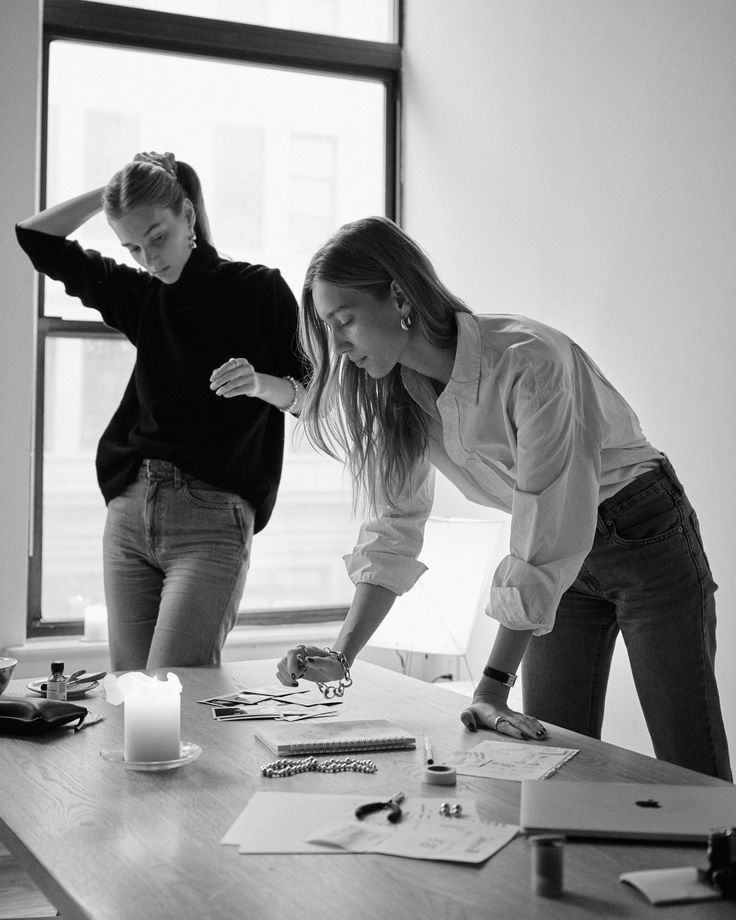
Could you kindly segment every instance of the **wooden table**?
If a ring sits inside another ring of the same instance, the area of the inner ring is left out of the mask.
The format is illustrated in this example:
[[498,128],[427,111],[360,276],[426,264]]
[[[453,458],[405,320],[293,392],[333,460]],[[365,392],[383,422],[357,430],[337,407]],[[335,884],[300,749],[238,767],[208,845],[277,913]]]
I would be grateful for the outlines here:
[[[194,763],[162,774],[131,772],[100,758],[99,749],[122,745],[122,707],[112,707],[97,690],[82,702],[105,719],[76,734],[66,731],[34,740],[0,738],[0,839],[19,859],[66,920],[284,920],[300,915],[341,920],[478,920],[484,918],[567,920],[591,916],[734,920],[734,903],[721,901],[683,907],[653,908],[640,894],[618,880],[622,871],[705,864],[705,847],[614,842],[567,842],[565,850],[565,896],[559,901],[539,898],[530,891],[530,847],[521,836],[479,867],[372,855],[239,855],[236,848],[217,843],[256,791],[372,793],[402,789],[408,794],[448,796],[448,790],[419,783],[423,761],[422,736],[430,733],[438,762],[492,735],[468,733],[458,719],[464,700],[454,692],[360,662],[353,669],[354,680],[338,718],[389,718],[418,735],[417,750],[369,754],[379,766],[378,774],[306,774],[280,779],[262,778],[259,767],[274,757],[254,736],[255,722],[218,723],[196,700],[274,681],[274,661],[225,664],[221,668],[175,669],[183,681],[182,739],[200,744],[204,751]],[[551,727],[550,743],[581,750],[563,769],[564,779],[716,784],[720,781],[572,733]],[[475,796],[482,818],[518,823],[520,783],[460,777],[456,792]],[[6,694],[29,695],[24,681],[14,681]]]

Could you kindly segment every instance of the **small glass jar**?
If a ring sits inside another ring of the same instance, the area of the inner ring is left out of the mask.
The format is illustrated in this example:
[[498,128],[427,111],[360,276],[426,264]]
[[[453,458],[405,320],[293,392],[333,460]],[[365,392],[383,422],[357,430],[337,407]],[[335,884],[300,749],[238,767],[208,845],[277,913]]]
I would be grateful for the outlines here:
[[46,697],[48,700],[67,701],[67,692],[68,678],[64,673],[64,662],[58,661],[51,662],[51,673],[46,682]]

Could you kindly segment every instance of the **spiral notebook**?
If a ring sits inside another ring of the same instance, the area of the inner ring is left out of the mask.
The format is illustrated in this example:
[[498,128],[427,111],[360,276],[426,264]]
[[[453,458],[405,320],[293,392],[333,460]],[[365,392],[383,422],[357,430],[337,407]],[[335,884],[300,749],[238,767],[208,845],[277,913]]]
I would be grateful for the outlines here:
[[336,721],[323,724],[313,723],[309,724],[295,723],[286,724],[272,723],[257,730],[255,736],[279,757],[302,754],[327,754],[345,752],[409,749],[416,747],[416,739],[412,734],[386,720],[370,719],[372,720]]

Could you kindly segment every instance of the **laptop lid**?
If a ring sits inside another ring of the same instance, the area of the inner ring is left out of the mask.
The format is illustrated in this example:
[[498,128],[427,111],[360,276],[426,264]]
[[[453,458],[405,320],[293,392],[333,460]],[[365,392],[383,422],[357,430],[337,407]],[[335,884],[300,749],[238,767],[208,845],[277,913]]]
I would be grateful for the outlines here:
[[736,785],[697,786],[546,780],[528,780],[522,782],[520,824],[525,833],[559,833],[573,837],[598,837],[705,842],[710,832],[716,828],[736,826]]

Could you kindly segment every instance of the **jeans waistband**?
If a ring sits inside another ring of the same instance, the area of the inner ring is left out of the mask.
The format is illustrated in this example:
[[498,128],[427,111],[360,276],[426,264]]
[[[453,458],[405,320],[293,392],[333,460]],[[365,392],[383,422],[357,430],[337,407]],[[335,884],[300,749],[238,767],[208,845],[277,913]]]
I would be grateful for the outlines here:
[[669,482],[677,492],[683,493],[683,487],[668,459],[665,455],[657,467],[642,474],[600,505],[598,511],[602,517],[637,497],[642,493],[664,482]]
[[192,480],[194,477],[184,471],[171,461],[159,459],[146,459],[142,460],[140,469],[141,475],[143,475],[149,480],[156,479],[162,481],[172,481],[179,486],[182,482]]

